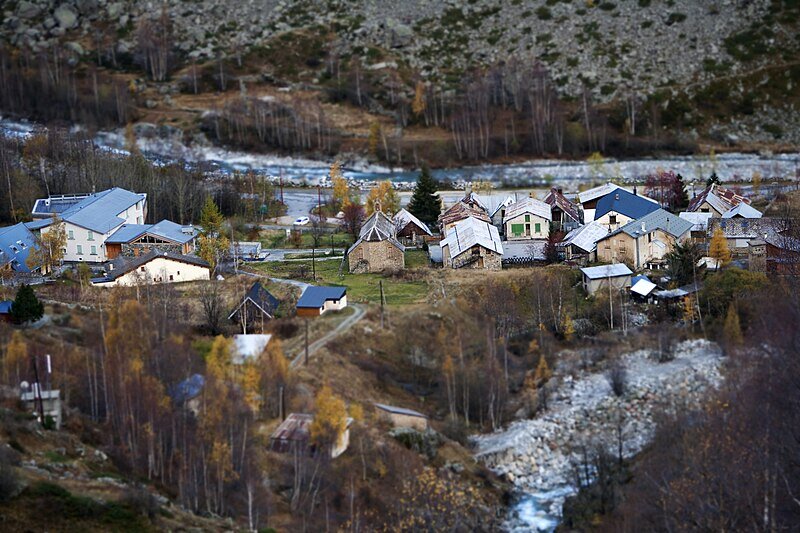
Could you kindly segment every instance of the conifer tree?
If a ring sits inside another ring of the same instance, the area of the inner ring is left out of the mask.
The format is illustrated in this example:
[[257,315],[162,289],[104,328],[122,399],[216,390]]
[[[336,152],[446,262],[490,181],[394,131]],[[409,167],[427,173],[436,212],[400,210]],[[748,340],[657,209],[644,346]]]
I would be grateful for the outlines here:
[[32,288],[28,284],[23,284],[18,290],[11,309],[11,317],[15,323],[19,324],[39,320],[43,315],[44,308],[42,303],[37,298]]
[[208,196],[202,209],[199,222],[202,229],[199,239],[199,246],[198,255],[210,264],[212,271],[216,268],[220,258],[227,250],[229,246],[229,242],[222,232],[223,216],[213,199]]
[[435,194],[438,189],[437,181],[431,176],[430,171],[426,164],[423,166],[408,207],[409,212],[413,214],[423,222],[430,225],[436,222],[441,211],[441,203],[439,197]]

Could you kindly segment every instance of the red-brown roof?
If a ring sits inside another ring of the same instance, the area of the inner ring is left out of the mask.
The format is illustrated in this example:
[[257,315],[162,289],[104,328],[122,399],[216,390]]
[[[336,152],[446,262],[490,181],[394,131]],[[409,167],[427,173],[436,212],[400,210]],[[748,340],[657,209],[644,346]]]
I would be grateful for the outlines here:
[[723,188],[713,183],[696,196],[691,201],[687,209],[690,212],[697,211],[703,203],[707,201],[716,209],[721,212],[726,211],[741,203],[750,204],[752,200],[738,194],[731,190]]
[[489,217],[483,209],[471,207],[463,202],[459,201],[439,216],[438,222],[442,227],[471,217],[486,222],[491,222]]
[[544,200],[544,202],[550,205],[552,209],[555,205],[559,208],[575,221],[579,223],[581,222],[581,216],[578,207],[567,199],[558,189],[552,188]]

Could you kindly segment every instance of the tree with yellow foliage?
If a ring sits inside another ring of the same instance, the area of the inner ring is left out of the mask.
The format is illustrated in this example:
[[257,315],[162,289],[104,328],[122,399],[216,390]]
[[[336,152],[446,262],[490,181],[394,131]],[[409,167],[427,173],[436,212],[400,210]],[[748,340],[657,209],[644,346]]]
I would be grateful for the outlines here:
[[329,449],[337,444],[346,430],[347,422],[347,412],[345,403],[341,398],[334,394],[330,386],[326,384],[319,391],[315,399],[315,411],[314,418],[310,426],[310,436],[311,442],[321,448]]
[[60,265],[63,259],[67,241],[67,235],[64,222],[53,212],[51,223],[47,228],[44,228],[36,238],[36,246],[30,250],[26,263],[29,269],[33,270],[40,269],[42,274],[47,274],[53,271],[56,267]]
[[4,383],[11,386],[18,386],[21,380],[21,370],[28,358],[28,347],[20,331],[15,330],[12,335],[10,340],[6,347],[5,354],[3,361],[3,375]]
[[758,171],[754,171],[752,175],[752,181],[753,191],[755,195],[759,195],[760,188],[762,181],[762,174]]
[[720,226],[716,226],[709,245],[709,255],[717,261],[717,268],[727,265],[731,260],[731,254],[724,234]]
[[425,87],[423,81],[418,81],[415,87],[415,94],[414,99],[412,102],[412,111],[414,115],[418,117],[420,115],[425,111],[427,107],[427,103],[425,93]]
[[377,184],[377,186],[371,189],[368,195],[366,203],[366,213],[369,217],[376,209],[380,205],[380,210],[385,214],[391,217],[400,209],[399,198],[390,180],[384,180]]
[[565,313],[562,318],[561,329],[564,339],[568,342],[572,340],[575,333],[574,324],[569,314]]
[[340,162],[337,160],[331,165],[329,175],[333,188],[333,203],[336,210],[344,209],[351,201],[351,192],[346,179],[343,175]]
[[733,302],[730,303],[725,320],[723,330],[725,344],[730,348],[740,346],[743,342],[743,337],[738,312]]
[[549,380],[552,375],[552,371],[551,371],[544,355],[545,354],[541,354],[539,360],[534,376],[534,380],[539,387],[548,380]]
[[382,132],[380,123],[376,121],[370,124],[369,133],[368,144],[369,152],[373,155],[377,155],[378,149],[378,144],[380,140]]

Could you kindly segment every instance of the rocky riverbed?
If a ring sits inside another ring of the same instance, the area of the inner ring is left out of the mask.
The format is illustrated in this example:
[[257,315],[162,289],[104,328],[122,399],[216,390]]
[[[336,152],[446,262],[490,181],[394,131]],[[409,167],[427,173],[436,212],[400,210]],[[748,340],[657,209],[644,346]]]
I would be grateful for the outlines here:
[[519,491],[519,499],[509,515],[508,530],[551,530],[557,525],[565,498],[574,492],[574,470],[581,458],[581,448],[588,446],[604,446],[615,455],[618,441],[618,425],[622,427],[623,454],[626,458],[636,455],[650,442],[656,429],[655,414],[660,411],[673,412],[699,404],[708,392],[721,384],[722,352],[716,344],[705,340],[689,340],[678,345],[673,349],[674,360],[660,363],[651,350],[641,350],[621,356],[629,377],[625,393],[620,397],[614,396],[605,373],[580,371],[576,374],[564,374],[551,398],[548,410],[532,419],[516,421],[502,431],[476,438],[476,458],[511,481]]

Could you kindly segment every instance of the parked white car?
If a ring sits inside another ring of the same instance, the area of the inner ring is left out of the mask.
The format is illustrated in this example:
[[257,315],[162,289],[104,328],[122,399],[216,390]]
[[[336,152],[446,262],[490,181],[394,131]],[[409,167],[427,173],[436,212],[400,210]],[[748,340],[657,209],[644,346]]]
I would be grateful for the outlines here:
[[301,226],[309,224],[310,220],[309,217],[304,216],[296,219],[293,223],[295,225]]

